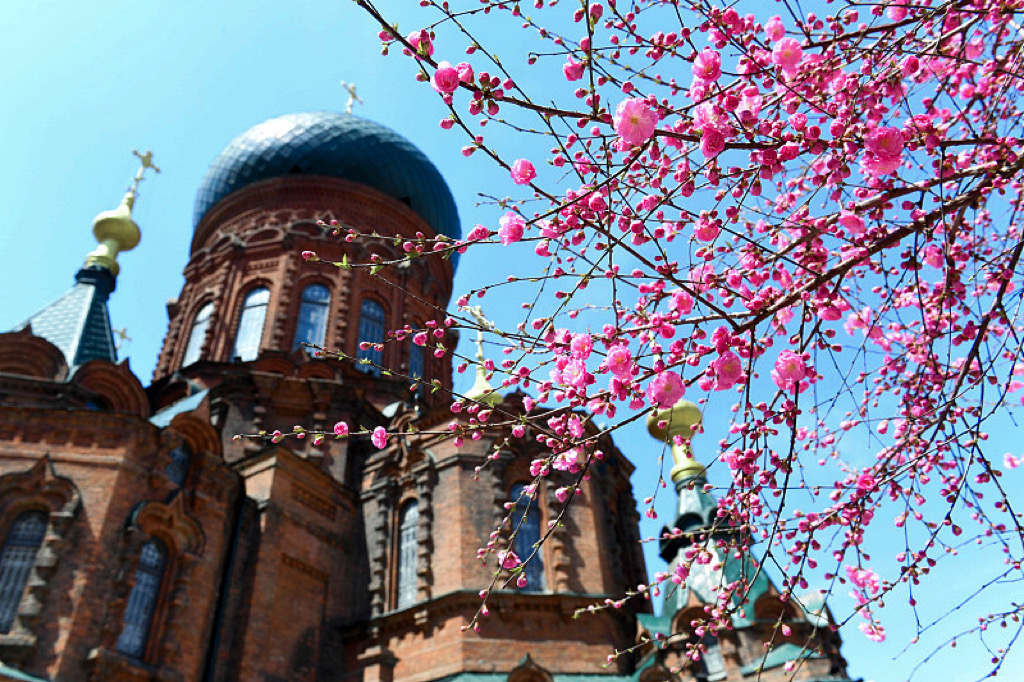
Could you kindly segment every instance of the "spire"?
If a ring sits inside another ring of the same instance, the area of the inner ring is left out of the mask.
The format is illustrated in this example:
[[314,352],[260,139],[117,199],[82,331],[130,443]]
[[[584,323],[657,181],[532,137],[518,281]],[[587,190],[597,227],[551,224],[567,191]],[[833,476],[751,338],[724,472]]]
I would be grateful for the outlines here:
[[483,316],[481,307],[467,308],[471,315],[476,318],[481,327],[477,332],[476,377],[474,384],[466,394],[466,398],[472,401],[484,403],[492,407],[502,402],[503,398],[488,382],[486,376],[487,372],[484,366],[483,339],[482,328],[494,329],[494,325]]
[[671,478],[677,485],[681,482],[697,476],[704,477],[705,469],[693,456],[690,444],[695,428],[701,424],[702,414],[699,408],[692,402],[682,399],[670,408],[652,412],[647,419],[647,428],[652,437],[671,445],[674,465],[670,473]]
[[76,283],[70,290],[14,328],[13,332],[29,326],[33,334],[48,340],[64,353],[68,366],[72,369],[94,359],[117,360],[117,351],[110,322],[107,302],[116,285],[116,277],[119,271],[117,253],[135,248],[140,239],[139,227],[132,219],[131,213],[145,170],[149,168],[160,171],[152,162],[152,152],[141,153],[132,151],[142,164],[118,208],[98,214],[93,222],[93,232],[100,245],[86,257],[85,265],[75,275]]
[[117,208],[99,213],[93,221],[93,233],[100,245],[86,257],[85,267],[96,266],[106,269],[116,277],[119,272],[119,265],[116,260],[119,252],[131,250],[139,243],[141,235],[138,226],[132,218],[132,211],[138,192],[138,186],[143,179],[145,171],[150,168],[159,173],[160,169],[152,163],[152,152],[148,151],[142,154],[133,149],[133,153],[140,161],[140,166],[128,191]]
[[[669,473],[676,487],[678,498],[678,511],[674,526],[690,534],[715,527],[718,506],[715,498],[705,490],[706,482],[706,469],[693,455],[690,441],[702,421],[702,413],[694,403],[682,399],[670,408],[652,412],[647,419],[647,427],[651,437],[671,445],[674,465]],[[662,540],[660,555],[667,561],[673,561],[680,549],[694,539],[692,535],[687,539],[675,538]]]

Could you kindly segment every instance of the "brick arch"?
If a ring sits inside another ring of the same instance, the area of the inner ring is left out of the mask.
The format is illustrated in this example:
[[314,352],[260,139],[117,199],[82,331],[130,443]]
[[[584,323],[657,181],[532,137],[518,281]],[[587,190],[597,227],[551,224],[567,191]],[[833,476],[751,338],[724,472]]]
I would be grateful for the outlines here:
[[778,594],[773,591],[762,594],[755,602],[753,606],[754,618],[759,621],[774,622],[779,620],[786,621],[795,621],[801,619],[799,609],[791,602],[782,600]]
[[77,514],[82,504],[80,491],[71,479],[57,474],[49,455],[45,455],[26,471],[8,474],[0,477],[0,523],[30,507],[47,509],[51,516],[51,521],[61,520],[59,525],[63,525]]
[[7,373],[58,381],[66,379],[68,372],[68,365],[63,353],[54,345],[42,337],[36,336],[32,331],[31,326],[27,326],[20,331],[0,334],[0,373]]
[[554,682],[554,678],[548,670],[538,664],[533,660],[531,655],[527,653],[516,668],[511,671],[508,676],[507,682]]
[[131,371],[126,360],[116,364],[100,359],[90,361],[79,367],[70,381],[104,398],[109,404],[109,408],[113,411],[135,414],[144,419],[150,415],[149,401],[140,382]]
[[129,521],[129,528],[136,528],[149,536],[157,537],[168,544],[168,550],[172,556],[190,555],[196,557],[201,556],[205,545],[205,537],[201,527],[184,507],[184,496],[177,493],[168,504],[154,501],[140,503],[132,512]]
[[210,425],[208,409],[200,415],[195,414],[195,411],[176,415],[164,432],[172,432],[180,435],[193,453],[210,453],[217,454],[221,452],[222,444],[218,432]]

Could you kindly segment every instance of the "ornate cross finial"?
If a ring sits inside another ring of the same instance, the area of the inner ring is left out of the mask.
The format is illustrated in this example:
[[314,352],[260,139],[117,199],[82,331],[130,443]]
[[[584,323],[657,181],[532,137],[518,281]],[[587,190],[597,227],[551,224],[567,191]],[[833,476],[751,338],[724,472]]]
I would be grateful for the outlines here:
[[345,110],[346,114],[351,114],[353,107],[356,102],[362,104],[363,100],[356,94],[356,85],[345,81],[340,81],[340,83],[349,95]]
[[484,316],[482,310],[482,306],[467,307],[466,310],[478,323],[481,328],[477,330],[477,340],[476,338],[477,349],[476,358],[481,361],[484,359],[483,346],[483,329],[494,330],[496,326]]
[[153,164],[152,160],[153,154],[151,150],[141,154],[138,150],[133,149],[132,152],[140,161],[140,166],[134,178],[130,189],[127,196],[128,202],[130,207],[134,204],[134,200],[137,194],[139,184],[144,178],[144,174],[147,169],[152,169],[157,173],[161,173],[160,168]]
[[127,331],[127,326],[120,329],[112,329],[112,334],[116,337],[115,346],[115,350],[120,350],[122,346],[125,342],[131,342],[132,340]]

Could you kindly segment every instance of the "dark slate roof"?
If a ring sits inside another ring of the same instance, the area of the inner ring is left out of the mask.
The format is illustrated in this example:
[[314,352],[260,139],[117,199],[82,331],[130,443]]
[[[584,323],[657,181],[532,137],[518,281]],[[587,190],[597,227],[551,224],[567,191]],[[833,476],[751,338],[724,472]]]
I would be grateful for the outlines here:
[[751,663],[742,667],[741,672],[744,676],[751,675],[783,665],[788,662],[808,658],[823,658],[822,654],[812,649],[808,649],[789,642],[785,642],[774,647],[764,655],[757,658]]
[[117,356],[107,308],[107,301],[115,286],[114,276],[105,268],[91,266],[81,269],[76,275],[76,283],[71,289],[12,330],[16,331],[31,325],[32,333],[51,342],[63,352],[70,368],[76,367],[94,359],[103,359],[116,362]]
[[234,139],[212,163],[198,190],[194,212],[194,226],[220,200],[254,182],[296,174],[330,176],[364,184],[406,203],[438,232],[457,239],[462,236],[456,205],[449,189],[439,171],[422,152],[406,139],[388,128],[353,115],[333,112],[313,112],[290,114],[264,121]]

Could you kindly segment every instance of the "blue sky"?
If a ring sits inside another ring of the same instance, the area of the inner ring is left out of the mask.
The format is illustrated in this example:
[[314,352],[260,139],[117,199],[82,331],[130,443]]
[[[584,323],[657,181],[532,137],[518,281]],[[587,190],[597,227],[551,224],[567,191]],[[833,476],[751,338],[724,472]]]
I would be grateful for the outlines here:
[[[98,4],[59,0],[0,3],[0,174],[0,243],[5,265],[0,271],[0,328],[12,327],[69,287],[86,254],[95,247],[90,224],[96,213],[116,206],[138,166],[130,149],[151,149],[162,173],[143,182],[135,214],[143,234],[140,247],[120,257],[122,271],[110,307],[115,328],[126,327],[131,340],[122,351],[144,383],[148,383],[167,323],[165,303],[179,292],[190,239],[194,194],[210,162],[233,137],[262,120],[288,112],[343,109],[348,96],[338,81],[355,82],[363,102],[355,112],[388,126],[416,142],[437,165],[453,190],[465,227],[476,222],[497,223],[494,207],[475,208],[477,192],[508,192],[507,177],[477,155],[466,160],[460,153],[461,139],[437,127],[446,111],[427,85],[415,82],[410,62],[398,56],[381,58],[376,27],[350,3],[307,0],[149,3],[108,0]],[[896,602],[881,613],[890,627],[890,641],[875,646],[850,627],[844,649],[853,676],[881,681],[905,679],[929,649],[917,647],[898,657],[914,623]],[[966,641],[957,655],[942,654],[922,670],[919,680],[938,674],[951,681],[974,679],[986,654]],[[640,469],[633,482],[638,498],[651,494],[657,446],[636,428],[618,440]],[[460,262],[456,293],[486,282],[503,261],[494,254],[483,258],[471,252]],[[958,564],[918,600],[931,602],[940,614],[965,587]],[[712,453],[727,414],[708,414],[709,433],[694,445],[698,453]],[[645,536],[654,535],[671,516],[674,500],[664,493],[657,504],[661,519],[642,528]],[[1018,654],[1003,669],[1007,679],[1023,669]],[[394,0],[379,4],[406,12],[414,3],[410,0]],[[648,545],[649,572],[663,568]],[[399,24],[403,32],[418,27],[411,17]],[[959,629],[952,626],[937,641]],[[848,608],[840,595],[837,608]]]

